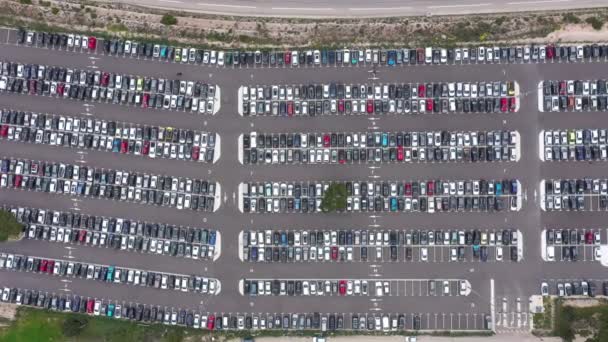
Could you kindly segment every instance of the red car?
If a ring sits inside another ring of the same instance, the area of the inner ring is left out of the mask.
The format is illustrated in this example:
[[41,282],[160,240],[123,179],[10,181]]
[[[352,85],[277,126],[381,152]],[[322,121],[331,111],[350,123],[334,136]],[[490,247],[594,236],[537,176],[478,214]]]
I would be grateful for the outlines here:
[[546,47],[546,57],[550,59],[553,59],[554,57],[554,53],[555,49],[553,45],[549,45],[547,46]]
[[213,330],[214,328],[215,321],[215,317],[214,315],[210,315],[207,320],[207,329],[209,330]]
[[417,60],[418,64],[424,64],[425,60],[425,53],[424,49],[420,48],[418,48],[417,51]]
[[567,85],[565,81],[561,81],[559,84],[559,94],[562,95],[566,95],[567,89]]
[[37,84],[36,80],[30,80],[29,83],[29,90],[30,94],[35,94],[36,92],[36,84]]
[[58,83],[57,88],[57,94],[63,96],[64,91],[65,87],[64,83]]
[[333,246],[331,249],[331,256],[332,260],[337,260],[338,258],[338,248],[337,246]]
[[56,263],[52,260],[49,260],[47,266],[47,273],[52,274],[54,269],[54,264]]
[[127,153],[128,147],[128,141],[127,139],[123,139],[121,142],[121,146],[120,153]]
[[341,114],[342,113],[345,111],[345,103],[343,99],[340,99],[338,102],[338,110]]
[[434,192],[434,182],[428,182],[427,185],[427,196],[433,196]]
[[284,62],[286,65],[290,65],[291,63],[291,53],[290,51],[286,51],[284,55]]
[[95,50],[96,48],[96,38],[94,37],[89,37],[88,42],[88,46],[89,50]]
[[346,293],[346,287],[347,289],[346,281],[344,280],[340,280],[339,283],[339,291],[340,295],[345,295]]
[[434,111],[433,110],[433,99],[427,99],[426,102],[426,110],[430,112]]
[[9,129],[8,125],[3,125],[1,126],[0,127],[0,136],[5,137],[7,137],[8,133],[8,129]]
[[293,109],[294,109],[293,103],[294,102],[291,101],[287,102],[287,112],[289,116],[292,116],[294,111]]
[[325,134],[323,137],[323,146],[326,147],[330,147],[331,142],[330,137],[328,134]]
[[144,140],[142,149],[142,153],[143,155],[147,155],[149,154],[150,146],[150,142],[148,140]]
[[511,112],[515,112],[517,108],[517,98],[513,97],[511,98],[509,98],[509,108]]
[[399,161],[403,161],[404,157],[404,150],[402,146],[398,146],[397,149],[397,160]]
[[22,175],[15,175],[15,178],[14,185],[16,188],[20,188],[21,187],[22,179],[23,178]]
[[407,196],[411,196],[412,194],[412,188],[411,183],[405,183],[405,195]]
[[500,101],[501,109],[502,112],[507,112],[508,108],[507,107],[507,99],[503,97]]
[[107,86],[109,83],[109,73],[105,72],[102,75],[101,81],[101,85],[103,86]]
[[86,304],[86,310],[88,314],[92,314],[94,310],[94,301],[93,299],[89,299]]
[[374,105],[373,100],[367,100],[366,105],[366,110],[368,114],[372,114],[374,111]]
[[84,242],[86,237],[86,233],[87,231],[83,229],[79,231],[78,239],[80,243],[83,243]]
[[418,97],[420,98],[424,98],[425,96],[425,85],[421,84],[418,87]]
[[591,231],[587,231],[586,233],[585,231],[585,240],[586,244],[593,244],[594,242],[594,236],[592,232]]
[[193,146],[191,154],[192,154],[192,159],[196,161],[199,159],[200,151],[200,147],[196,146]]
[[47,272],[48,262],[48,261],[43,259],[41,263],[40,264],[39,268],[39,272]]
[[144,108],[148,108],[148,106],[150,95],[148,93],[144,93],[143,96],[142,107]]

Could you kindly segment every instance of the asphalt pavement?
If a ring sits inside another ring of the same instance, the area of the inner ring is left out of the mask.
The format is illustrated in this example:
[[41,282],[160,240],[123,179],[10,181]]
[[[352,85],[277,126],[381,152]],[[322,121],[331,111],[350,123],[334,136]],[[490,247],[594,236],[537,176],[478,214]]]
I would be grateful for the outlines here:
[[227,15],[246,16],[331,18],[336,17],[382,17],[405,16],[450,15],[550,10],[560,10],[601,7],[605,7],[606,3],[596,0],[580,0],[576,1],[566,0],[515,0],[506,2],[493,0],[461,0],[456,2],[447,0],[408,0],[404,1],[396,0],[385,0],[373,2],[362,0],[345,0],[328,2],[321,0],[308,0],[304,1],[292,0],[239,0],[217,1],[169,0],[128,0],[127,3],[148,7]]
[[[104,285],[76,279],[67,285],[50,276],[0,271],[1,284],[54,291],[65,288],[82,295],[219,312],[407,312],[428,313],[430,317],[475,316],[475,323],[449,325],[452,329],[482,328],[477,319],[490,312],[492,278],[496,298],[525,298],[538,293],[542,279],[592,278],[605,271],[598,263],[544,263],[540,256],[540,232],[547,227],[602,227],[606,213],[592,212],[540,212],[538,190],[542,178],[598,177],[607,175],[608,163],[542,163],[538,155],[538,134],[542,129],[608,127],[608,117],[603,113],[540,113],[537,108],[537,84],[543,79],[593,79],[602,76],[603,63],[551,63],[418,66],[397,68],[377,67],[375,81],[369,80],[369,69],[363,67],[323,68],[217,68],[97,55],[92,60],[88,54],[17,46],[10,43],[0,45],[3,60],[129,73],[142,76],[173,77],[181,71],[187,78],[218,84],[222,90],[220,112],[213,116],[201,116],[189,113],[161,111],[97,103],[85,110],[82,102],[38,96],[0,93],[0,106],[5,108],[77,116],[93,115],[97,118],[217,132],[221,137],[222,156],[216,164],[202,164],[89,151],[81,157],[77,149],[1,141],[0,156],[72,163],[81,159],[85,165],[214,180],[222,185],[222,205],[216,213],[183,212],[175,209],[96,199],[81,198],[5,189],[0,192],[0,204],[78,211],[85,213],[217,229],[222,233],[222,254],[217,261],[199,261],[78,246],[71,253],[75,260],[106,263],[159,271],[206,275],[220,279],[223,291],[217,296],[199,296],[181,293],[160,296],[156,290]],[[255,130],[271,132],[367,131],[372,124],[367,116],[328,116],[308,118],[240,117],[237,111],[237,90],[241,85],[346,82],[367,83],[390,82],[481,81],[518,81],[521,91],[521,107],[518,113],[396,115],[376,116],[377,131],[454,130],[517,130],[521,135],[521,161],[515,162],[432,164],[383,164],[373,170],[364,164],[343,165],[242,166],[237,159],[237,136]],[[519,262],[440,262],[326,263],[266,264],[241,262],[238,257],[238,233],[246,229],[367,229],[371,227],[401,229],[519,229],[523,235],[523,260]],[[341,214],[242,214],[237,207],[237,185],[245,181],[348,180],[419,180],[436,179],[519,179],[522,185],[523,206],[520,212],[483,213]],[[239,295],[238,283],[241,278],[369,278],[371,274],[379,279],[465,279],[471,282],[472,294],[462,297],[396,297],[373,302],[367,297],[262,297],[252,298]],[[59,258],[66,255],[66,245],[41,241],[24,240],[0,245],[0,251]],[[6,31],[0,31],[0,41],[6,42]]]

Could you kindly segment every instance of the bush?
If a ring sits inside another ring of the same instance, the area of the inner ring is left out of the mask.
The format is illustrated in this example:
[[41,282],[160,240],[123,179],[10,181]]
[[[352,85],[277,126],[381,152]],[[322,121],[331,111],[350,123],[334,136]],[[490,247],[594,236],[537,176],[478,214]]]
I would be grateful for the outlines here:
[[345,184],[337,184],[333,183],[335,184],[331,184],[325,192],[321,204],[321,209],[326,213],[345,210],[346,206],[347,196],[347,192]]
[[51,10],[51,11],[53,15],[57,15],[59,13],[59,9],[57,7],[53,7]]
[[46,7],[50,7],[51,5],[50,1],[48,1],[40,0],[39,3],[41,6]]
[[577,24],[581,22],[580,18],[574,14],[572,13],[565,13],[562,18],[565,23]]
[[10,211],[0,210],[0,241],[5,241],[11,238],[17,238],[23,231],[23,225],[17,221],[15,217]]
[[165,14],[161,19],[161,24],[169,26],[177,24],[177,18],[169,14]]
[[586,22],[592,26],[595,30],[601,30],[604,24],[604,22],[600,19],[597,17],[590,17],[586,19]]
[[32,4],[32,1],[30,0],[19,0],[19,1],[21,4],[30,5]]
[[63,322],[62,326],[62,330],[63,334],[67,337],[71,337],[78,336],[88,324],[88,319],[83,316],[69,315]]

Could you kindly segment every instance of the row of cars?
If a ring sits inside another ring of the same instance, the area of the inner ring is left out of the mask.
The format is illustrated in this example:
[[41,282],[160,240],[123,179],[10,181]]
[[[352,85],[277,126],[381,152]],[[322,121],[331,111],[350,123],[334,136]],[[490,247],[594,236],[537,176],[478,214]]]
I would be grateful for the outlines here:
[[85,101],[103,101],[118,104],[127,104],[145,108],[183,110],[203,114],[215,114],[219,109],[219,102],[220,91],[218,87],[197,81],[188,81],[176,79],[151,78],[120,74],[113,74],[99,70],[91,71],[72,69],[61,67],[32,64],[23,64],[16,62],[5,61],[0,63],[0,91],[5,91],[77,99]]
[[510,97],[517,96],[519,87],[515,81],[490,81],[488,82],[445,82],[411,83],[363,84],[347,84],[334,82],[322,84],[294,85],[268,85],[246,86],[240,87],[240,96],[243,102],[253,101],[284,100],[290,101],[299,100],[344,100],[355,99],[372,100],[421,99],[436,98],[440,99],[447,98],[477,98]]
[[52,162],[4,158],[1,162],[0,188],[12,188],[35,191],[101,198],[174,207],[178,209],[187,209],[214,212],[220,203],[214,199],[219,192],[219,184],[203,180],[123,171]]
[[340,262],[363,261],[383,261],[384,248],[392,261],[412,261],[414,250],[419,249],[419,261],[429,261],[429,249],[436,247],[449,247],[449,261],[462,261],[466,259],[467,250],[471,249],[473,258],[482,261],[487,261],[492,247],[493,260],[503,261],[503,247],[509,248],[511,260],[518,261],[518,247],[519,239],[517,231],[508,229],[501,231],[481,231],[476,229],[472,230],[427,231],[423,230],[397,231],[340,230],[290,231],[244,231],[241,236],[242,250],[239,255],[242,261],[257,262],[308,262],[327,261]]
[[55,259],[1,253],[0,258],[0,269],[24,272],[31,272],[69,278],[78,278],[116,284],[123,284],[146,287],[151,287],[164,290],[171,289],[184,292],[195,292],[205,294],[217,295],[221,289],[219,280],[212,278],[148,271],[114,266]]
[[604,179],[578,178],[580,179],[552,179],[542,180],[540,185],[541,193],[541,208],[548,211],[571,210],[594,210],[596,207],[605,211],[608,207],[608,180]]
[[359,330],[393,331],[411,329],[418,330],[422,328],[420,314],[377,315],[369,314],[351,314],[351,322],[346,321],[344,315],[331,313],[323,314],[316,312],[308,314],[265,314],[261,313],[251,314],[218,314],[140,304],[111,301],[74,295],[53,294],[43,291],[22,289],[11,287],[3,287],[0,298],[2,302],[28,306],[55,311],[79,313],[133,321],[138,322],[185,326],[190,328],[212,330],[265,330],[269,329],[284,330],[317,330],[322,332],[349,329],[347,325],[351,324],[350,329]]
[[608,130],[594,128],[592,129],[573,129],[551,130],[545,130],[541,131],[540,135],[543,140],[544,152],[541,156],[544,161],[564,161],[575,160],[579,161],[608,160]]
[[517,82],[507,81],[470,83],[464,82],[440,83],[360,85],[348,85],[335,83],[285,86],[281,85],[265,86],[243,86],[239,88],[239,114],[246,116],[262,115],[301,116],[311,116],[327,114],[417,113],[480,112],[513,112],[519,109],[518,99],[519,89]]
[[519,198],[519,182],[515,180],[462,180],[458,181],[433,180],[429,181],[397,182],[362,182],[257,182],[241,183],[239,188],[242,211],[254,213],[322,212],[322,203],[325,192],[331,184],[345,188],[347,196],[343,209],[337,209],[343,212],[392,211],[419,211],[432,213],[436,211],[500,211],[505,210],[518,211],[521,205]]
[[[595,281],[591,280],[572,280],[568,281],[558,281],[555,286],[555,292],[551,291],[547,282],[541,282],[541,295],[546,296],[555,295],[559,297],[569,297],[574,296],[595,297],[597,293],[597,286]],[[604,296],[608,296],[608,281],[602,281],[602,292]]]
[[132,221],[125,219],[87,215],[76,212],[64,212],[33,208],[15,207],[10,208],[6,207],[4,209],[11,212],[25,226],[27,238],[63,243],[70,243],[132,251],[143,252],[196,259],[209,260],[216,260],[221,252],[219,232],[212,230],[138,221]]
[[[594,111],[603,111],[608,110],[608,84],[606,80],[564,80],[558,81],[548,80],[539,83],[539,110],[549,112],[572,111],[585,111],[589,110]],[[541,105],[540,101],[543,101]]]
[[240,51],[232,50],[228,51],[201,49],[189,47],[181,47],[113,38],[98,44],[95,37],[67,34],[18,30],[16,42],[23,45],[95,52],[101,47],[101,52],[110,55],[139,58],[149,58],[157,60],[218,66],[266,66],[270,67],[281,66],[295,66],[377,65],[456,64],[481,63],[521,63],[553,61],[575,62],[590,59],[605,59],[608,55],[608,45],[591,44],[585,45],[545,45],[493,46],[443,48],[439,47],[388,49],[355,48],[349,49],[317,49],[297,51]]
[[393,280],[359,279],[314,279],[310,280],[300,279],[244,279],[239,282],[239,290],[242,295],[255,296],[330,296],[334,295],[347,296],[373,296],[380,297],[384,296],[415,295],[405,293],[399,294],[400,283],[405,283],[405,288],[415,286],[411,283],[416,283],[420,288],[428,287],[427,295],[432,296],[444,295],[442,296],[458,295],[465,296],[469,294],[471,287],[469,282],[465,280]]
[[363,162],[371,163],[386,162],[441,162],[515,161],[519,159],[519,145],[520,139],[518,131],[503,131],[457,132],[386,132],[364,133],[283,133],[265,134],[253,132],[239,136],[239,146],[243,148],[239,155],[243,164],[332,163],[341,164]]
[[601,261],[601,234],[599,230],[589,229],[577,230],[579,229],[549,229],[545,231],[544,240],[546,244],[546,253],[545,260],[550,261],[555,261],[558,256],[560,261],[578,261],[580,252],[585,253],[585,247],[591,247],[593,252],[592,257],[594,261]]
[[1,293],[2,302],[28,306],[61,312],[68,312],[85,314],[148,323],[163,323],[167,325],[177,325],[212,330],[216,328],[220,329],[221,325],[217,326],[214,324],[215,318],[214,314],[206,315],[184,310],[179,310],[141,304],[121,303],[76,295],[52,294],[43,291],[4,287]]
[[40,113],[36,113],[5,109],[0,109],[0,137],[12,141],[18,141],[55,146],[64,146],[98,150],[154,158],[164,158],[195,161],[211,163],[217,160],[219,156],[215,155],[216,143],[219,150],[219,136],[215,133],[203,132],[177,128],[142,125],[120,122]]
[[478,229],[462,230],[419,230],[414,230],[294,230],[248,230],[242,232],[242,243],[244,247],[313,246],[356,246],[360,247],[385,246],[447,245],[457,246],[472,245],[506,245],[517,244],[517,231],[511,229],[483,231]]

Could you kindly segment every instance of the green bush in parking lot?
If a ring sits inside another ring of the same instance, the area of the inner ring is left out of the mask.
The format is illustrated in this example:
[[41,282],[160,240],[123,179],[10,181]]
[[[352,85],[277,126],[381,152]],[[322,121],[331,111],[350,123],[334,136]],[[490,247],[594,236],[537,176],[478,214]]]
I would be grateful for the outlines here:
[[11,238],[18,238],[21,233],[22,233],[23,229],[23,225],[17,221],[15,217],[9,212],[4,210],[0,210],[0,241],[5,241]]
[[340,211],[344,210],[346,208],[347,196],[347,192],[345,184],[337,184],[333,183],[335,184],[331,184],[325,192],[321,204],[321,208],[325,213]]

